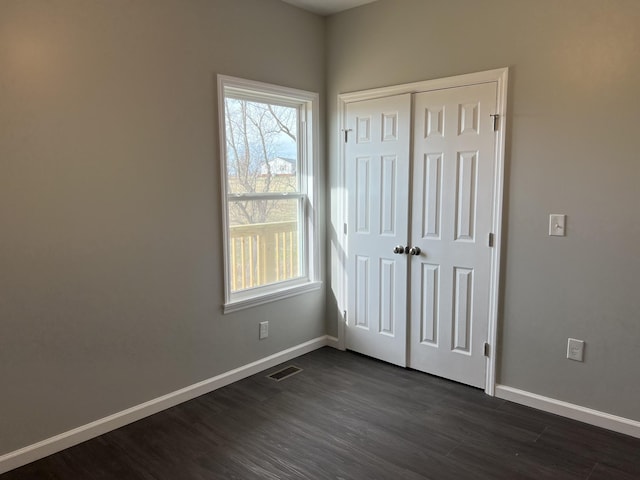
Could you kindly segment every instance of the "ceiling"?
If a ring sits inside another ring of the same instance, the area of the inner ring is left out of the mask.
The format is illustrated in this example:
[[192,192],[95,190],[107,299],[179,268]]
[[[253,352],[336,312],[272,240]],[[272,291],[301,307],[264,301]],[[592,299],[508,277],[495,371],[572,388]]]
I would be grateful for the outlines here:
[[282,0],[285,2],[320,15],[329,15],[352,8],[369,3],[377,0]]

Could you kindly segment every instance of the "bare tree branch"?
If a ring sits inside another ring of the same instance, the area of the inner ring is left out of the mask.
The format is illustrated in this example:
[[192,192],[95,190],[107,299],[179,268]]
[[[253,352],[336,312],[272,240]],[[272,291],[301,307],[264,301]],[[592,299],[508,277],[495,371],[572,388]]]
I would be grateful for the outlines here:
[[[225,101],[225,114],[227,137],[227,166],[229,191],[235,193],[247,193],[289,191],[297,191],[297,175],[288,175],[274,169],[272,162],[281,156],[283,138],[287,138],[295,144],[296,138],[297,109],[239,99],[227,99]],[[292,214],[290,202],[275,200],[248,200],[243,202],[235,201],[229,204],[230,209],[229,213],[232,223],[262,223],[290,218]]]
[[279,127],[281,132],[289,136],[292,140],[296,141],[296,136],[287,125],[283,123],[280,116],[275,113],[272,105],[268,104],[268,109],[271,114],[273,119],[275,120]]

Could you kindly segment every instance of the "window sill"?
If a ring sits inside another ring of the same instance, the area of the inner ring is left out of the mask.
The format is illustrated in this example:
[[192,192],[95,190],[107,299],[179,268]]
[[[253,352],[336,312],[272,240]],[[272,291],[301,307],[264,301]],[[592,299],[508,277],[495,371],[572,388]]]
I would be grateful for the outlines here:
[[322,287],[322,281],[312,281],[306,283],[287,287],[267,293],[246,298],[231,300],[223,305],[223,313],[225,314],[252,307],[268,303],[282,299],[318,290]]

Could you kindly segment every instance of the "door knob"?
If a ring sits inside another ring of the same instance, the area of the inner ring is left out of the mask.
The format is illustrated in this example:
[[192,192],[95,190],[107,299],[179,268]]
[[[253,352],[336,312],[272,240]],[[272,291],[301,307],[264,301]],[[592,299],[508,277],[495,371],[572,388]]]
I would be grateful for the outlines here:
[[411,249],[410,247],[409,253],[410,255],[414,255],[415,256],[420,255],[421,251],[422,250],[418,247],[412,247]]
[[405,252],[405,247],[401,245],[396,245],[398,246],[394,247],[393,252],[396,254],[404,254]]

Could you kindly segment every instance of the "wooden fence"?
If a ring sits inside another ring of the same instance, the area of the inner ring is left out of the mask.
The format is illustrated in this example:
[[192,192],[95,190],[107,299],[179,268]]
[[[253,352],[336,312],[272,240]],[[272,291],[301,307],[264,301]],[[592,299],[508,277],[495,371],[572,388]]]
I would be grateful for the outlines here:
[[232,292],[255,287],[298,277],[300,273],[299,240],[298,227],[297,221],[288,221],[234,226],[230,227],[230,252],[231,258],[230,267]]

